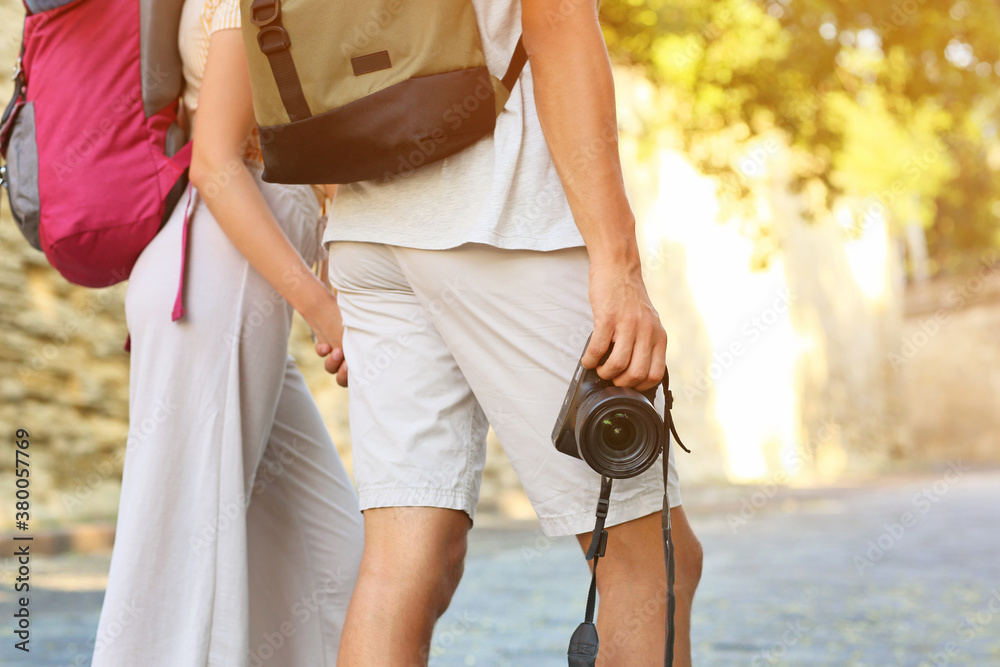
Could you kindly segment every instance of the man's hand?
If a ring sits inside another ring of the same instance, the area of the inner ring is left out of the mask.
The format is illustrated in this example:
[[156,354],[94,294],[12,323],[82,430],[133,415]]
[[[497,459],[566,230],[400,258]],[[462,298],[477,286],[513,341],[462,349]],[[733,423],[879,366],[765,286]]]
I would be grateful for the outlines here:
[[342,347],[343,327],[342,319],[335,295],[329,292],[325,292],[326,296],[321,298],[310,306],[302,315],[311,329],[316,340],[315,349],[318,355],[324,358],[324,367],[328,373],[336,376],[337,383],[343,387],[348,387],[348,368]]
[[610,343],[614,341],[614,348],[608,360],[597,368],[598,375],[620,387],[633,387],[640,391],[655,387],[661,380],[664,374],[667,337],[658,315],[648,296],[638,263],[628,267],[619,263],[602,264],[592,261],[590,275],[590,298],[595,320],[594,331],[582,361],[583,367],[594,368],[606,352]]

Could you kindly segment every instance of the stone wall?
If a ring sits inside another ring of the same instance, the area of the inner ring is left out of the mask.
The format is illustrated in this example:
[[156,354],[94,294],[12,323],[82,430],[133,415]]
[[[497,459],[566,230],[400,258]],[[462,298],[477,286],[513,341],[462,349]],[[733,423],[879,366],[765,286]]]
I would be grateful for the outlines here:
[[[0,302],[4,311],[0,334],[0,432],[4,433],[0,473],[0,491],[5,499],[13,487],[9,476],[14,459],[9,446],[15,430],[22,427],[31,433],[31,472],[34,520],[41,521],[73,515],[60,499],[62,489],[73,489],[83,497],[103,497],[105,501],[77,506],[81,518],[105,514],[114,504],[115,484],[108,481],[121,467],[112,461],[127,433],[128,358],[122,349],[126,334],[121,316],[123,287],[97,291],[71,287],[46,265],[44,257],[25,242],[13,224],[5,201],[0,213]],[[14,517],[4,515],[2,520],[9,523]]]

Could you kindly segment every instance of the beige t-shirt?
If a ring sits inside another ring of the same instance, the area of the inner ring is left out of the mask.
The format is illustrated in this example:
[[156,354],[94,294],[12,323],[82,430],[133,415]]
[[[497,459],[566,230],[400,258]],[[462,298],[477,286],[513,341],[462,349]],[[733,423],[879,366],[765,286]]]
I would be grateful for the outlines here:
[[[526,66],[497,122],[494,134],[441,161],[420,167],[407,176],[340,186],[330,213],[324,240],[373,242],[424,249],[445,249],[471,242],[509,249],[552,250],[585,245],[574,221],[541,129],[534,102],[530,65]],[[473,0],[488,67],[493,74],[501,77],[506,70],[521,31],[519,0]]]
[[[188,120],[189,127],[193,129],[198,103],[198,99],[207,61],[210,38],[216,31],[241,28],[240,0],[185,0],[182,12],[179,33],[179,46],[182,62],[184,85],[182,100]],[[258,162],[262,160],[256,129],[250,139],[244,157]]]
[[186,111],[192,115],[196,110],[202,81],[204,77],[210,39],[216,31],[228,29],[239,29],[241,25],[239,0],[185,0],[180,22],[179,45],[183,66],[184,89],[182,97]]

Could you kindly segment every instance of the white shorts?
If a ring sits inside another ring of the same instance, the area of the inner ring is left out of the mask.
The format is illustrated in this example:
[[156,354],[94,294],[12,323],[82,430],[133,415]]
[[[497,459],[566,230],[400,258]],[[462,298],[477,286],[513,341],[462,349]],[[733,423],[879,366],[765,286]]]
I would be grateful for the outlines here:
[[[593,324],[588,295],[589,262],[585,247],[548,252],[505,250],[473,243],[449,250],[423,250],[367,243],[335,242],[330,244],[330,272],[345,322],[344,349],[350,368],[350,418],[355,476],[363,509],[396,506],[424,506],[462,510],[474,517],[485,458],[487,429],[492,424],[548,536],[577,534],[592,531],[601,478],[582,461],[556,451],[550,437],[569,383]],[[655,465],[639,477],[614,482],[608,525],[629,521],[662,509],[662,465]],[[673,454],[670,463],[670,505],[681,504]]]

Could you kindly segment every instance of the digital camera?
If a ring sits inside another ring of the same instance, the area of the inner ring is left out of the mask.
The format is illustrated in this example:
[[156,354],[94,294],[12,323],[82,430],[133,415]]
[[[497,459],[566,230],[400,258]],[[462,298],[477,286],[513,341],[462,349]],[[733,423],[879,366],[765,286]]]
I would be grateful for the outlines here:
[[[595,370],[587,369],[579,363],[567,392],[552,434],[553,443],[558,451],[583,460],[595,471],[608,478],[621,479],[637,476],[653,465],[663,449],[666,438],[663,420],[654,407],[657,386],[643,392],[629,388],[617,387],[610,381],[600,378]],[[598,365],[603,364],[611,354],[612,344]]]

